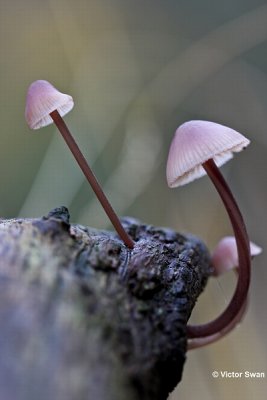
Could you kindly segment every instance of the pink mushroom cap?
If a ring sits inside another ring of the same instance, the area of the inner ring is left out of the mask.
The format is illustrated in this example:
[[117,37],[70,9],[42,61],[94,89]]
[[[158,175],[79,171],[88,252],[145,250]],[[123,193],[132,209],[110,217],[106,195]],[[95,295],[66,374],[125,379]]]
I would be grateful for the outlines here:
[[234,152],[238,152],[244,149],[250,142],[246,137],[232,129],[217,123],[207,121],[193,120],[185,123],[178,127],[170,147],[166,172],[168,185],[172,188],[186,184],[206,174],[202,164],[212,158],[218,167],[222,165],[232,158]]
[[[211,262],[214,269],[213,275],[216,276],[221,275],[221,274],[238,267],[238,253],[237,248],[236,241],[235,237],[231,236],[227,236],[220,240],[216,246],[212,254],[211,258]],[[262,248],[250,241],[250,251],[251,257],[257,256],[262,252]]]
[[26,103],[25,116],[28,126],[32,129],[38,129],[53,123],[53,119],[51,118],[50,113],[57,110],[60,115],[63,116],[69,112],[73,108],[74,104],[73,99],[70,95],[64,94],[60,92],[51,84],[47,81],[43,80],[37,80],[31,84],[28,90],[27,94]]

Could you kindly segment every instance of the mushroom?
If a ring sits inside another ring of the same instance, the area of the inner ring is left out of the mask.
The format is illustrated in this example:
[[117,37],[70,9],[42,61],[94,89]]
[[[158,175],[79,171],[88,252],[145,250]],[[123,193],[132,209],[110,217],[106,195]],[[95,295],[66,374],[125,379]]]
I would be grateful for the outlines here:
[[[213,269],[213,276],[218,276],[226,272],[238,267],[238,254],[236,242],[235,237],[231,236],[226,236],[219,241],[212,253],[211,258],[211,262]],[[250,254],[252,258],[260,254],[262,250],[259,246],[252,242],[250,242]]]
[[[237,274],[238,272],[238,254],[237,250],[236,241],[233,236],[228,236],[221,239],[216,246],[212,253],[211,259],[211,263],[213,268],[213,276],[217,277],[218,276],[226,272],[234,269]],[[237,315],[229,325],[222,330],[216,334],[210,336],[192,339],[188,341],[187,349],[190,350],[208,345],[217,341],[223,337],[227,334],[233,329],[241,322],[247,308],[248,299],[246,300],[241,309]],[[259,246],[252,242],[250,242],[250,251],[251,259],[258,255],[263,251]]]
[[26,102],[25,117],[28,124],[31,129],[38,129],[54,122],[64,139],[79,165],[107,214],[115,229],[127,247],[131,249],[134,247],[134,243],[123,227],[117,215],[105,195],[95,176],[65,123],[62,117],[72,109],[74,105],[72,97],[66,94],[60,92],[48,82],[44,80],[37,80],[31,84],[28,90]]
[[233,152],[238,152],[245,148],[251,142],[246,138],[234,130],[222,125],[213,122],[205,121],[189,121],[180,126],[177,130],[171,145],[167,163],[167,179],[168,185],[172,188],[188,183],[204,175],[207,173],[215,186],[224,204],[231,222],[236,241],[238,256],[238,276],[236,288],[232,298],[229,304],[223,312],[215,319],[205,324],[196,326],[187,325],[187,332],[188,338],[198,338],[209,337],[219,334],[233,324],[243,311],[247,298],[250,282],[250,274],[251,266],[249,240],[244,221],[238,206],[227,184],[218,167],[226,162],[233,157]]

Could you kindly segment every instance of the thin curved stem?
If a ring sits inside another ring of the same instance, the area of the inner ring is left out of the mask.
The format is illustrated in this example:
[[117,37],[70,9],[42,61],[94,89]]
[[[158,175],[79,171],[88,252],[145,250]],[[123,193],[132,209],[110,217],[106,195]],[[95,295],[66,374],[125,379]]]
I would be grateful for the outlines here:
[[64,121],[56,109],[55,111],[51,112],[50,115],[71,151],[89,183],[94,191],[97,197],[104,209],[118,234],[121,238],[127,247],[131,249],[134,247],[134,243],[123,227],[117,215],[108,200],[96,178],[79,148],[77,144]]
[[247,301],[245,301],[245,302],[241,308],[241,309],[233,321],[229,324],[222,330],[221,331],[209,336],[203,337],[193,338],[188,340],[187,349],[187,350],[191,350],[209,345],[221,339],[225,336],[237,326],[242,320],[247,308]]
[[214,184],[225,206],[233,228],[237,246],[239,263],[238,278],[237,285],[233,296],[227,308],[214,320],[205,324],[196,326],[187,325],[187,332],[188,338],[198,338],[205,337],[217,334],[224,330],[236,320],[242,311],[243,308],[246,301],[250,282],[251,260],[250,253],[249,240],[244,221],[238,206],[224,178],[220,172],[214,161],[211,159],[206,162],[203,165],[207,173]]
[[[236,317],[222,330],[212,335],[204,337],[193,338],[188,340],[187,346],[187,350],[191,350],[206,346],[211,344],[221,339],[225,336],[231,331],[239,324],[240,324],[246,312],[248,304],[248,298],[247,298]],[[238,268],[236,268],[235,271],[238,276]]]

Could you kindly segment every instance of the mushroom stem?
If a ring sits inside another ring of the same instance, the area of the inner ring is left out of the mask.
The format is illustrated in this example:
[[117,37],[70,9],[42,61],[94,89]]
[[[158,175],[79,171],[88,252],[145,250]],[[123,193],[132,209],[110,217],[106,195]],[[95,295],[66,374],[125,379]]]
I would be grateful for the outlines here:
[[50,115],[71,151],[89,183],[94,191],[97,197],[100,202],[118,234],[121,238],[127,247],[131,249],[134,247],[134,243],[123,227],[117,215],[113,209],[102,189],[95,176],[82,153],[64,121],[57,110],[51,112]]
[[[241,323],[242,320],[247,309],[248,303],[248,297],[243,304],[240,310],[236,316],[225,328],[218,332],[212,335],[204,337],[200,337],[189,339],[187,345],[187,350],[191,350],[202,347],[213,343],[219,340],[233,330],[237,325]],[[235,268],[235,271],[238,276],[238,268]]]
[[214,320],[203,325],[193,326],[188,325],[187,330],[188,338],[198,338],[210,336],[218,333],[223,330],[227,329],[228,325],[232,326],[232,324],[242,312],[244,305],[246,301],[250,282],[251,259],[250,254],[249,240],[244,221],[238,206],[224,178],[212,158],[209,160],[202,164],[207,173],[215,186],[225,206],[232,225],[237,245],[239,265],[237,285],[233,296],[227,308]]
[[231,331],[241,322],[244,315],[247,309],[247,301],[245,301],[236,317],[232,321],[229,325],[227,325],[224,329],[217,333],[209,336],[193,338],[188,340],[187,349],[187,350],[191,350],[209,345],[219,340],[225,336]]

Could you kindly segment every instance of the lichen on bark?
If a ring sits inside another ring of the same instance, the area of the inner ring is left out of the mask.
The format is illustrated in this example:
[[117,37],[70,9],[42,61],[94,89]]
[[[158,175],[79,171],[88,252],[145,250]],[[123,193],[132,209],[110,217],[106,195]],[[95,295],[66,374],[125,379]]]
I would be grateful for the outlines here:
[[0,398],[19,400],[45,399],[68,400],[74,399],[129,400],[146,399],[160,400],[165,399],[181,378],[186,351],[186,324],[198,296],[204,288],[210,273],[210,263],[208,251],[204,244],[194,236],[179,234],[170,229],[149,226],[131,218],[122,219],[123,225],[135,242],[134,250],[128,250],[115,233],[97,230],[80,225],[70,224],[68,211],[64,206],[53,210],[45,217],[37,219],[26,219],[0,220]]

